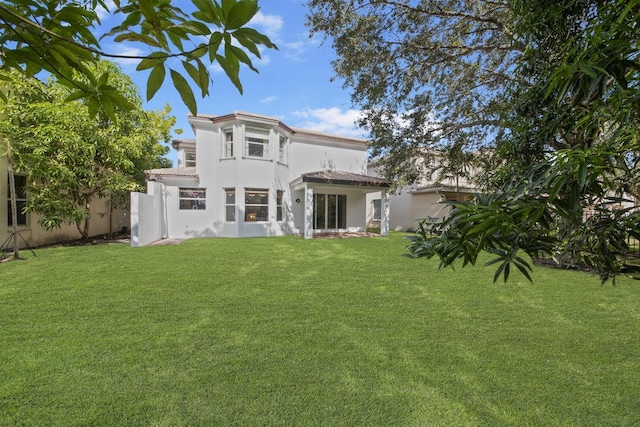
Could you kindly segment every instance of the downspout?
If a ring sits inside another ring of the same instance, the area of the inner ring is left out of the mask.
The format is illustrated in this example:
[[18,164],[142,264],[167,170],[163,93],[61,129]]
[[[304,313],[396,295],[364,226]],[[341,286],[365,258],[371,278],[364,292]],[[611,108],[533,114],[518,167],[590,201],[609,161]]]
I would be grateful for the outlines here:
[[305,212],[304,217],[305,221],[304,238],[307,239],[312,239],[314,231],[313,228],[313,221],[314,217],[313,212],[313,205],[314,193],[313,188],[309,188],[306,183],[305,188],[305,207],[304,205]]
[[168,239],[168,215],[167,204],[166,200],[168,191],[164,183],[160,183],[161,187],[161,209],[162,215],[161,228],[162,226],[161,233],[161,239]]

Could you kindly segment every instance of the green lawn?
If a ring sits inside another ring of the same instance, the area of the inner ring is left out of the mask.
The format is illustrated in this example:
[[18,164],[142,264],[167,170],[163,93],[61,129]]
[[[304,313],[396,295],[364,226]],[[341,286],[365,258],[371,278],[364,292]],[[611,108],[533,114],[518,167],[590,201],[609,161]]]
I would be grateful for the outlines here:
[[28,260],[0,264],[0,426],[89,426],[112,425],[181,426],[213,425],[440,426],[530,425],[539,426],[640,426],[640,283],[625,278],[601,287],[598,277],[582,273],[535,268],[533,285],[514,272],[509,283],[492,283],[494,268],[476,267],[438,273],[436,262],[401,258],[407,243],[398,233],[388,238],[322,239],[308,241],[295,237],[238,239],[193,239],[178,246],[131,248],[127,244],[39,249],[35,258],[25,250]]

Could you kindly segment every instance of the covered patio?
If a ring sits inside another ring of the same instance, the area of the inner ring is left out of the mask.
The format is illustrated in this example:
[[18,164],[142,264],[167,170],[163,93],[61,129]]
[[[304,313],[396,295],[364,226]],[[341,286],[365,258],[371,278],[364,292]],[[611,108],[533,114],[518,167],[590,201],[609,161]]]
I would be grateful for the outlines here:
[[324,170],[315,172],[305,173],[290,183],[290,188],[296,204],[301,204],[300,208],[296,210],[301,220],[301,231],[305,239],[311,239],[316,234],[359,232],[366,232],[366,214],[367,210],[366,193],[377,192],[382,192],[381,227],[381,235],[388,236],[389,226],[388,215],[389,209],[387,191],[389,184],[382,178],[333,170]]

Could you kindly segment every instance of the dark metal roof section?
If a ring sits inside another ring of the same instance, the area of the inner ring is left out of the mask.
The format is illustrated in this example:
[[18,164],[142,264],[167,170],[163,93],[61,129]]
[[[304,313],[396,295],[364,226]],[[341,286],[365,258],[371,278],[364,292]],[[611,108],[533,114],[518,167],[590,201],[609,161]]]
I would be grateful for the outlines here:
[[301,177],[302,182],[339,185],[358,186],[378,187],[387,188],[391,186],[382,178],[375,177],[342,171],[328,170],[322,170],[324,171],[319,171],[302,174]]

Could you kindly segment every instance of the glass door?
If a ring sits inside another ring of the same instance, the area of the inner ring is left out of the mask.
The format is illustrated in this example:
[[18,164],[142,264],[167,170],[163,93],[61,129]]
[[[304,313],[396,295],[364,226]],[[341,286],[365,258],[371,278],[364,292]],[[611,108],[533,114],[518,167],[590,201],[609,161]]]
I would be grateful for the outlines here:
[[314,229],[342,229],[346,228],[346,195],[326,194],[314,194]]

